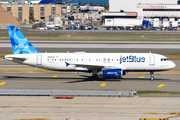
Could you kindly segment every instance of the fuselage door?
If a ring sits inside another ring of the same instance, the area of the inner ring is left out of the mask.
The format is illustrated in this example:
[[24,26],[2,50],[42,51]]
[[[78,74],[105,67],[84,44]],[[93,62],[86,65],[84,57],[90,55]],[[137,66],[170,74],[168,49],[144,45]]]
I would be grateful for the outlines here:
[[149,65],[153,66],[154,64],[155,66],[155,56],[154,55],[150,55],[149,58]]
[[38,65],[42,65],[42,55],[37,55],[37,60],[36,64]]

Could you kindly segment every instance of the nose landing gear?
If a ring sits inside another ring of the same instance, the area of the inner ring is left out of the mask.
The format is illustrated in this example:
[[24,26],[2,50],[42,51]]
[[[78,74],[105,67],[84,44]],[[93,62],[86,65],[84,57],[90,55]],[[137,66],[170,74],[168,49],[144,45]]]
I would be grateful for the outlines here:
[[150,80],[153,81],[154,79],[154,74],[153,76],[154,72],[152,70],[150,73]]

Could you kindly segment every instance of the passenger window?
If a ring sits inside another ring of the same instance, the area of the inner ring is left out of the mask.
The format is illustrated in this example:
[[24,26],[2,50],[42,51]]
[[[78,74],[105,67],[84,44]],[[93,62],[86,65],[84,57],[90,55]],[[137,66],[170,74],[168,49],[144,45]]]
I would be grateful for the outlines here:
[[60,60],[61,62],[61,59]]
[[161,58],[161,62],[162,61],[165,59]]

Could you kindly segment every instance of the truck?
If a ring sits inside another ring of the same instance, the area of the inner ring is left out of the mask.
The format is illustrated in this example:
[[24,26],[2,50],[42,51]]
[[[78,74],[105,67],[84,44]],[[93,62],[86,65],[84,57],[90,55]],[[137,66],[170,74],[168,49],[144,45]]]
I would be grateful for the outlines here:
[[62,29],[62,22],[60,17],[55,17],[54,20],[54,25],[55,29]]
[[103,26],[108,27],[128,27],[141,26],[142,24],[142,19],[130,18],[116,18],[112,19],[105,19],[105,25]]

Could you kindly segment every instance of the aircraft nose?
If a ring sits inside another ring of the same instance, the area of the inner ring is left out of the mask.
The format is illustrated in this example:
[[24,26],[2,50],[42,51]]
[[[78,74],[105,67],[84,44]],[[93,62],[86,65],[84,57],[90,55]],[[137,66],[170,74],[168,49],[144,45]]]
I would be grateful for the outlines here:
[[176,67],[176,64],[175,63],[171,61],[170,68],[171,66],[171,70],[172,69]]

